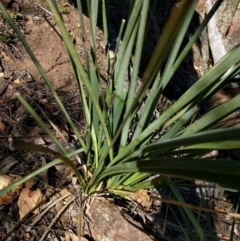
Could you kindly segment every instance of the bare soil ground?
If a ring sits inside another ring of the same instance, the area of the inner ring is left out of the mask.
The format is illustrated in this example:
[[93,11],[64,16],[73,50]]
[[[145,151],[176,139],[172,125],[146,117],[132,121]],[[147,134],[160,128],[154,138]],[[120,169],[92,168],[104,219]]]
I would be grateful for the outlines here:
[[[134,201],[128,202],[124,200],[117,203],[110,199],[106,202],[104,198],[95,199],[91,205],[87,204],[83,207],[84,215],[78,210],[82,203],[80,191],[75,179],[71,174],[66,175],[66,167],[56,166],[12,192],[0,202],[0,240],[77,240],[77,230],[80,229],[86,240],[167,240],[178,240],[182,237],[181,232],[170,216],[167,222],[168,227],[164,234],[163,228],[165,224],[164,215],[165,205],[159,206],[158,202],[148,201],[148,193],[142,193],[132,199],[142,203],[142,208],[135,208],[131,206]],[[50,140],[38,126],[34,120],[20,104],[14,95],[18,92],[27,99],[37,112],[49,125],[59,140],[75,143],[75,139],[64,119],[51,94],[29,56],[2,16],[0,16],[0,134],[0,174],[4,177],[0,181],[10,183],[20,177],[27,175],[50,160],[51,156],[36,153],[10,152],[8,145],[8,138],[10,137],[48,146],[52,144]],[[85,133],[85,125],[77,90],[67,53],[55,26],[52,16],[46,13],[40,6],[47,8],[43,0],[24,0],[16,6],[20,12],[15,15],[15,10],[11,8],[9,12],[15,16],[15,21],[62,100],[82,135]],[[203,35],[202,55],[197,45],[193,46],[193,51],[167,90],[166,95],[174,100],[202,75],[209,67],[209,54],[206,46],[207,42],[207,36]],[[84,63],[84,55],[80,33],[77,12],[73,4],[62,0],[58,3],[64,7],[63,18],[72,37],[77,31],[76,48]],[[147,62],[164,25],[166,19],[152,18],[149,31],[152,40],[148,39],[146,45],[146,59],[142,62],[143,69]],[[97,39],[98,62],[101,69],[102,81],[104,88],[105,62],[102,30],[99,24]],[[222,218],[216,218],[215,229],[221,240],[228,240],[231,221]],[[112,36],[115,36],[122,18],[127,16],[125,12],[113,10],[111,3],[109,7]],[[235,197],[229,195],[229,200],[214,200],[211,206],[230,212],[234,211]],[[230,48],[235,45],[233,36],[239,36],[237,31],[238,19],[230,23],[229,31],[225,30]],[[90,26],[88,18],[84,17],[86,32],[90,33]],[[199,205],[199,200],[190,200],[193,196],[189,193],[189,202]],[[82,227],[76,226],[80,217],[82,218]],[[239,227],[239,223],[237,223],[235,234],[237,240]],[[167,16],[172,3],[170,3],[166,12],[161,16]],[[28,212],[37,206],[34,214]],[[197,28],[197,24],[193,23],[193,29]],[[197,12],[202,11],[201,4]],[[178,78],[186,80],[180,83]],[[150,13],[155,14],[154,7]],[[118,8],[122,8],[124,4],[120,4]],[[90,45],[87,38],[88,49]],[[163,210],[162,215],[159,209]]]

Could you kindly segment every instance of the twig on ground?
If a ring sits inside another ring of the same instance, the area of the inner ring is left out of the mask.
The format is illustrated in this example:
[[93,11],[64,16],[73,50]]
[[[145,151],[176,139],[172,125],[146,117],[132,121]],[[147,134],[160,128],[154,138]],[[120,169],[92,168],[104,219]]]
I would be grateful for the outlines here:
[[47,13],[51,15],[52,17],[53,15],[51,12],[44,8],[42,6],[37,3],[35,3],[35,4]]
[[56,215],[55,217],[49,225],[48,224],[47,231],[46,229],[42,236],[39,240],[40,241],[46,240],[45,239],[45,238],[48,233],[50,229],[53,225],[58,219],[64,211],[76,198],[77,197],[73,197],[71,200],[66,203]]
[[49,205],[49,203],[47,203],[48,206],[46,208],[43,212],[34,217],[34,219],[32,223],[31,222],[32,227],[30,227],[25,231],[28,232],[29,232],[34,225],[41,220],[42,217],[54,206],[59,202],[64,199],[71,195],[71,193],[68,193],[63,196],[55,200]]

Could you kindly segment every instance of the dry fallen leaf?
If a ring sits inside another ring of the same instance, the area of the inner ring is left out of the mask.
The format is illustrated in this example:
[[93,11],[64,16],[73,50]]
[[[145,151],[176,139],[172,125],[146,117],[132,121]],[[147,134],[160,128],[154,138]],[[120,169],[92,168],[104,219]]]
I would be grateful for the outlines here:
[[[13,201],[14,197],[15,199],[19,194],[22,188],[22,185],[20,185],[14,189],[6,194],[2,196],[0,196],[0,205],[6,205]],[[1,190],[8,186],[14,182],[20,179],[22,177],[18,175],[0,175],[0,190]]]
[[[25,217],[25,215],[29,213],[32,210],[42,201],[44,196],[43,195],[40,189],[38,188],[35,190],[30,190],[33,185],[34,185],[35,181],[33,178],[26,183],[26,186],[22,191],[19,197],[18,202],[18,206],[19,210],[20,220]],[[34,213],[38,213],[38,209],[37,208],[34,212]]]
[[129,195],[131,199],[132,199],[144,207],[149,207],[152,203],[150,195],[149,195],[147,190],[141,189],[135,193],[132,193]]
[[14,83],[15,84],[20,85],[21,84],[21,80],[18,78],[13,81]]

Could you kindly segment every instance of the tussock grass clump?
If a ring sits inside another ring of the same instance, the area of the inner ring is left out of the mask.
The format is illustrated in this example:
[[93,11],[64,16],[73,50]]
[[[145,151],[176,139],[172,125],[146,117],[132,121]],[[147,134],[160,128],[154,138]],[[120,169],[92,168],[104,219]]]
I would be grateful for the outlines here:
[[[82,137],[70,117],[48,78],[20,32],[2,5],[0,6],[4,15],[25,47],[53,95],[81,147],[72,153],[68,153],[52,132],[21,95],[16,96],[58,147],[62,154],[50,150],[44,147],[13,140],[11,142],[11,149],[39,151],[51,153],[56,157],[53,161],[12,185],[0,191],[0,196],[40,172],[62,161],[70,166],[77,176],[83,192],[92,196],[97,192],[111,192],[124,195],[126,191],[134,192],[143,188],[153,187],[157,183],[161,182],[168,186],[176,199],[183,204],[178,209],[184,222],[184,235],[189,240],[206,240],[205,234],[196,216],[189,208],[184,206],[185,200],[171,177],[206,180],[239,190],[239,183],[235,181],[240,178],[240,163],[236,161],[216,160],[202,157],[213,150],[239,148],[240,128],[212,129],[219,121],[239,108],[240,99],[239,95],[225,103],[216,107],[192,122],[193,117],[198,108],[236,75],[240,72],[239,63],[228,75],[224,76],[229,68],[240,61],[240,45],[230,51],[209,71],[175,102],[168,106],[162,102],[159,107],[159,100],[162,96],[164,90],[174,74],[222,1],[217,2],[185,46],[182,48],[183,40],[194,13],[197,1],[193,0],[182,1],[175,4],[153,54],[146,68],[141,80],[141,85],[138,89],[139,79],[138,75],[141,62],[143,45],[148,22],[149,8],[149,0],[132,0],[129,15],[127,22],[122,21],[113,59],[110,53],[105,1],[87,1],[87,9],[91,24],[91,50],[89,54],[84,42],[86,34],[83,18],[81,0],[77,2],[86,66],[84,67],[76,51],[71,38],[65,26],[58,8],[51,0],[47,0],[49,8],[53,15],[66,47],[74,72],[82,105],[87,130],[86,139]],[[100,3],[104,37],[104,44],[106,52],[106,80],[107,86],[105,92],[101,92],[101,80],[96,51],[96,35],[98,12]],[[80,173],[69,157],[78,153],[82,153],[84,167]],[[160,174],[151,179],[147,178],[153,174]],[[154,112],[158,109],[159,114],[154,117]],[[131,65],[132,70],[128,72]]]

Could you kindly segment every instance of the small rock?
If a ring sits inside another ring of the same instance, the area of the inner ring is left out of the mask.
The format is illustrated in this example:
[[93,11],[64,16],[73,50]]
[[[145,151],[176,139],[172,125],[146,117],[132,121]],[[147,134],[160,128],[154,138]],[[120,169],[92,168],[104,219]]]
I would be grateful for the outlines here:
[[87,212],[92,222],[89,223],[93,238],[96,240],[102,240],[129,241],[136,240],[149,241],[153,239],[146,234],[141,226],[141,224],[137,222],[127,215],[123,217],[123,215],[117,207],[113,205],[107,200],[94,199],[89,206]]
[[44,138],[38,137],[35,139],[34,138],[34,143],[38,145],[44,145],[45,143],[46,142],[42,139]]

